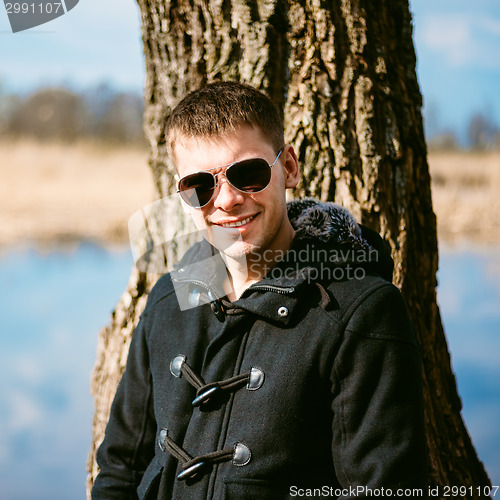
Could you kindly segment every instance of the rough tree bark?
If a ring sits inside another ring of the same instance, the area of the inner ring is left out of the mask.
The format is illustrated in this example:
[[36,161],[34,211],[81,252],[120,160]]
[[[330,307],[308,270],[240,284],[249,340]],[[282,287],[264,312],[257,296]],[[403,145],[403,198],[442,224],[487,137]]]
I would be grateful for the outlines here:
[[[423,372],[431,484],[485,486],[491,484],[478,458],[460,415],[461,408],[436,299],[436,276],[438,257],[435,216],[432,209],[429,175],[421,114],[422,100],[415,72],[416,59],[412,39],[411,17],[407,0],[371,2],[367,0],[341,0],[337,2],[286,0],[138,0],[142,19],[142,29],[147,71],[145,91],[145,130],[150,146],[149,162],[153,172],[158,198],[173,193],[172,169],[166,154],[163,132],[165,121],[171,109],[185,93],[207,82],[219,79],[244,81],[266,91],[283,110],[287,142],[294,144],[302,167],[302,179],[294,197],[313,196],[341,203],[353,212],[359,221],[379,231],[389,246],[395,262],[394,281],[406,298],[423,353]],[[92,378],[92,390],[96,406],[92,446],[88,466],[90,487],[96,474],[95,451],[101,440],[113,395],[124,367],[131,333],[145,304],[146,295],[158,277],[150,273],[134,271],[110,325],[101,331],[97,359]],[[481,498],[475,493],[463,498]]]

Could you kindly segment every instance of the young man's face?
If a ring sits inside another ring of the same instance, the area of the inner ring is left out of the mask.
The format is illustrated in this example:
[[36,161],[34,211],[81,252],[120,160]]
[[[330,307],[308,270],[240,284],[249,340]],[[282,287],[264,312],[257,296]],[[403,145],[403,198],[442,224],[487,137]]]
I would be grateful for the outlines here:
[[[262,191],[255,193],[242,192],[231,185],[223,174],[218,176],[218,185],[210,202],[201,208],[191,208],[190,212],[197,226],[208,230],[209,235],[214,234],[233,240],[234,244],[223,250],[228,257],[237,258],[247,257],[255,261],[255,257],[265,255],[266,250],[288,250],[294,232],[287,217],[285,190],[296,185],[299,177],[297,158],[291,146],[286,146],[271,171],[271,179],[268,186]],[[277,153],[258,128],[243,126],[237,131],[216,139],[192,138],[181,137],[176,140],[174,151],[174,160],[179,178],[200,171],[212,169],[242,160],[254,158],[263,158],[270,164],[274,163]],[[215,174],[219,170],[210,170]]]

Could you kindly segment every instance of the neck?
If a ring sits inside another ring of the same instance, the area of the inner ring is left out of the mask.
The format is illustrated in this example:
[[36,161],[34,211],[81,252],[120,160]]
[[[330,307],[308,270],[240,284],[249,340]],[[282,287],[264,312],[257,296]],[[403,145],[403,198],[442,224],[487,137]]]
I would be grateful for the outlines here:
[[229,282],[226,290],[228,298],[232,301],[238,299],[248,287],[262,279],[269,271],[275,267],[277,263],[283,259],[286,253],[290,248],[295,233],[287,217],[286,221],[287,225],[286,230],[278,243],[271,248],[248,254],[245,259],[245,265],[242,266],[241,259],[233,259],[229,257],[224,259],[227,267],[229,278]]

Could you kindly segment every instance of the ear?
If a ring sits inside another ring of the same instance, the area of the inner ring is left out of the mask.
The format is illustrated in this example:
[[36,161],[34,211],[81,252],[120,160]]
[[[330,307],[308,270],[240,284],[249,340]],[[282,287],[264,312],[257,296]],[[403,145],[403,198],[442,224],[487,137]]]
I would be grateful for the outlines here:
[[298,183],[300,179],[300,173],[297,155],[291,145],[287,145],[284,149],[282,156],[283,157],[282,162],[284,171],[285,179],[285,188],[291,188],[295,187]]

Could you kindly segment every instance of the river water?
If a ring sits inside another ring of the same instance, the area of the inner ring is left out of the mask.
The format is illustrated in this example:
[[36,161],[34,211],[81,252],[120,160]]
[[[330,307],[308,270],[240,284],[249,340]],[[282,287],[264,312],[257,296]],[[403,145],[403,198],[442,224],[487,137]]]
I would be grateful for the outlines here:
[[[129,250],[108,250],[89,244],[83,244],[72,250],[60,250],[42,253],[29,249],[14,249],[0,254],[0,448],[0,497],[5,500],[85,500],[85,464],[90,441],[92,403],[89,393],[89,376],[94,362],[97,333],[101,327],[109,322],[109,315],[126,285],[132,264]],[[453,365],[464,406],[463,413],[479,455],[485,464],[494,484],[500,484],[500,255],[500,248],[477,248],[441,249],[438,295]]]

